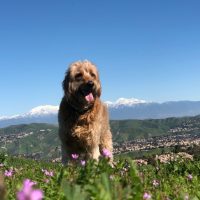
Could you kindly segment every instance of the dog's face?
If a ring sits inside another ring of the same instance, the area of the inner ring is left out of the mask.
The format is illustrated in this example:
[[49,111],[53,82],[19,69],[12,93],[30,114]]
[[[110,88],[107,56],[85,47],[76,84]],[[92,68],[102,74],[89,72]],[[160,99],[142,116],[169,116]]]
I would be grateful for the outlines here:
[[64,79],[63,83],[63,87],[65,94],[66,98],[75,105],[81,105],[87,107],[87,105],[92,105],[98,96],[99,98],[101,94],[101,86],[97,69],[91,62],[87,61],[82,61],[84,62],[76,62],[71,65],[66,73],[65,79]]

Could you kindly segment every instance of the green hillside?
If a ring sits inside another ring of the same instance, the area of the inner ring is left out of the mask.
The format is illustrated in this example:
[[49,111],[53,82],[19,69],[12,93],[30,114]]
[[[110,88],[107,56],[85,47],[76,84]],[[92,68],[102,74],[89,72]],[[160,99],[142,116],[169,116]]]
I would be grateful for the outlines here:
[[[165,200],[169,199],[178,200],[196,200],[200,199],[200,173],[199,169],[200,165],[200,161],[183,160],[171,161],[167,163],[161,163],[157,162],[145,164],[140,164],[136,165],[131,159],[116,159],[113,168],[109,165],[106,158],[101,159],[99,163],[88,161],[84,164],[78,159],[74,160],[70,165],[64,166],[60,164],[41,162],[35,161],[28,159],[21,159],[17,158],[0,156],[0,161],[1,165],[0,170],[1,185],[0,199],[2,200],[6,199],[15,200],[20,191],[26,194],[27,198],[25,199],[34,199],[32,191],[36,191],[42,193],[43,199],[54,200],[124,200],[140,200],[144,199],[155,200]],[[29,190],[26,189],[28,179],[30,184]],[[3,181],[1,173],[5,176]]]
[[0,143],[1,147],[5,147],[5,149],[9,154],[16,155],[27,155],[31,157],[32,156],[44,159],[49,158],[55,158],[59,156],[59,152],[57,147],[60,146],[59,139],[57,135],[58,131],[58,127],[54,125],[46,124],[32,124],[26,125],[22,124],[24,125],[11,126],[7,128],[0,129],[0,136],[5,136],[4,139],[6,136],[6,141],[3,140],[2,139]]
[[[30,157],[46,159],[50,158],[52,159],[58,157],[60,154],[60,144],[58,136],[58,126],[49,124],[39,124],[38,123],[26,125],[24,124],[0,129],[0,135],[1,139],[0,142],[1,150],[13,155],[25,155]],[[146,138],[155,136],[159,136],[177,134],[195,134],[200,132],[200,115],[195,117],[175,118],[162,119],[154,120],[132,120],[110,121],[111,129],[113,135],[113,139],[114,143],[119,143],[136,139]]]
[[[189,133],[193,134],[194,133],[200,132],[200,115],[195,117],[174,118],[160,119],[138,120],[128,120],[112,121],[110,122],[114,141],[119,142],[127,141],[135,139],[146,138],[150,137],[157,136],[169,135],[178,133],[180,134]],[[170,131],[173,128],[174,132]],[[177,128],[180,131],[176,131]]]
[[28,124],[14,125],[4,128],[0,128],[0,136],[3,135],[17,134],[21,132],[29,132],[33,131],[35,132],[39,131],[43,129],[50,129],[57,130],[57,126],[49,124],[41,123],[31,123],[33,124]]

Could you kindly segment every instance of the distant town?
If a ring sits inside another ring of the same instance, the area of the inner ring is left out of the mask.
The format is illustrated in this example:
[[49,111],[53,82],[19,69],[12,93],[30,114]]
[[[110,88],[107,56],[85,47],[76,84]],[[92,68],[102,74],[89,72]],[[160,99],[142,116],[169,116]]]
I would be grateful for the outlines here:
[[[137,139],[130,141],[125,142],[121,144],[115,144],[114,153],[115,154],[125,153],[130,152],[144,150],[148,151],[149,150],[160,148],[173,147],[177,146],[177,145],[181,147],[188,147],[194,145],[200,145],[200,128],[198,127],[192,127],[194,126],[194,122],[193,120],[191,124],[189,120],[187,123],[183,124],[183,126],[181,127],[177,127],[169,130],[167,135],[163,136],[158,136],[150,137],[146,139]],[[196,134],[190,134],[191,131],[195,131],[198,133]],[[199,126],[199,122],[195,122],[198,123]]]
[[177,146],[178,145],[182,147],[188,147],[195,144],[196,145],[200,145],[200,134],[196,135],[188,134],[182,134],[178,135],[174,135],[162,136],[153,137],[146,139],[138,139],[122,143],[123,144],[115,144],[114,149],[114,154],[118,154],[136,151],[142,150],[146,150],[146,151],[158,148],[173,147]]
[[[179,146],[182,147],[188,147],[194,145],[200,145],[200,133],[198,134],[191,134],[186,132],[191,132],[189,124],[187,128],[182,128],[178,127],[178,128],[171,129],[168,131],[169,135],[164,136],[160,136],[150,137],[146,139],[137,139],[121,143],[114,143],[114,149],[113,153],[117,155],[118,154],[131,152],[138,151],[149,151],[153,149],[171,147]],[[21,133],[5,135],[0,136],[1,146],[1,150],[6,149],[8,144],[15,144],[19,143],[22,138],[25,138],[34,134],[34,132],[19,132]],[[41,158],[43,153],[42,151],[38,151],[33,153],[32,152],[16,155],[14,156],[20,156],[27,157],[35,159],[39,159]],[[37,136],[41,140],[44,136],[43,134],[51,132],[51,129],[42,129],[38,132],[42,133]],[[56,155],[60,155],[60,148],[58,145],[57,147],[53,147],[53,150],[58,152]],[[55,160],[59,161],[59,158],[52,158]],[[184,131],[185,133],[186,134],[179,134]],[[196,131],[200,128],[195,128]]]

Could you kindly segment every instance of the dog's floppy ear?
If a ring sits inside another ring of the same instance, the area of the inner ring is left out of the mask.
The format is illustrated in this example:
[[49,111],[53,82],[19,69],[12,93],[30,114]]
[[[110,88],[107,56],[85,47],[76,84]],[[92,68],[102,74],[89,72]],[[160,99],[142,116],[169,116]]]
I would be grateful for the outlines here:
[[100,87],[97,91],[97,96],[100,97],[101,95],[101,89]]
[[69,80],[70,74],[70,70],[67,70],[65,74],[65,77],[62,83],[62,86],[65,93],[67,93],[67,92],[69,89]]
[[98,82],[96,92],[97,96],[100,97],[101,95],[101,83],[99,78],[99,74],[98,77]]

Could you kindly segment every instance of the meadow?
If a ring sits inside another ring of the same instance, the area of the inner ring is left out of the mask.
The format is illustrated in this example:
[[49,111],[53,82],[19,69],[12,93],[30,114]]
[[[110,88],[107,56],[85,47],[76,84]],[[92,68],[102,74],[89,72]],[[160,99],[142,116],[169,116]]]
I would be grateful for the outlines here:
[[6,186],[6,199],[12,200],[16,199],[23,200],[37,200],[42,198],[46,200],[98,200],[134,200],[147,199],[180,200],[196,200],[200,199],[200,161],[185,161],[181,160],[171,161],[167,163],[161,163],[157,161],[151,164],[144,165],[140,163],[136,163],[129,158],[116,158],[113,167],[108,162],[108,158],[104,157],[99,162],[91,161],[86,162],[80,160],[75,155],[73,162],[67,166],[63,166],[59,163],[51,163],[21,158],[16,158],[3,155],[0,156],[0,171],[4,177],[4,181],[1,180],[1,197],[3,200],[3,185]]

